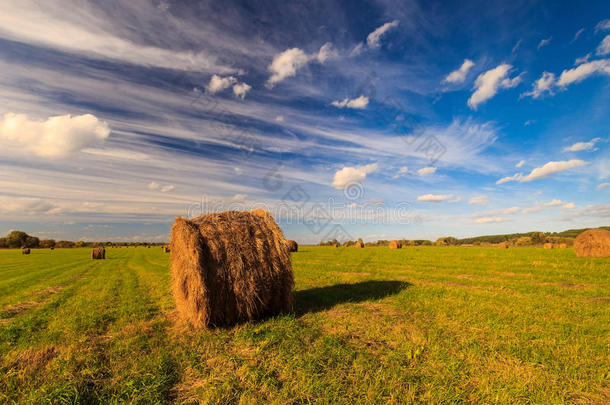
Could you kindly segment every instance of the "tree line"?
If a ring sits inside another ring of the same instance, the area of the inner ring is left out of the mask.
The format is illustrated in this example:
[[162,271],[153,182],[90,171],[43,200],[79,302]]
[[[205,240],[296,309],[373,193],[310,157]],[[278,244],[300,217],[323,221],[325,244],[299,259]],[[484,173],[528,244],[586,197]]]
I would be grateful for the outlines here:
[[25,232],[17,230],[9,231],[8,236],[0,237],[0,248],[74,248],[91,247],[114,246],[158,246],[165,245],[165,243],[128,242],[114,242],[110,241],[102,242],[70,241],[66,240],[42,239],[29,235]]

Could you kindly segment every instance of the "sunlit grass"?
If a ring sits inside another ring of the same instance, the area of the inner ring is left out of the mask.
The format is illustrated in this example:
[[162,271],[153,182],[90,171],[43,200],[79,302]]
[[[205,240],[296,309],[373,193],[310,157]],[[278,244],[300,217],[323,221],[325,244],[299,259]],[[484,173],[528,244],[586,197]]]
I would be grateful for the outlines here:
[[158,248],[107,249],[107,260],[91,261],[89,249],[34,250],[28,257],[15,250],[0,250],[0,403],[121,403],[128,402],[151,403],[383,403],[427,402],[518,403],[608,403],[610,399],[610,263],[607,259],[577,258],[572,250],[419,247],[396,250],[385,248],[337,248],[304,246],[293,257],[296,283],[295,312],[256,323],[202,332],[190,330],[176,320],[169,287],[168,256]]

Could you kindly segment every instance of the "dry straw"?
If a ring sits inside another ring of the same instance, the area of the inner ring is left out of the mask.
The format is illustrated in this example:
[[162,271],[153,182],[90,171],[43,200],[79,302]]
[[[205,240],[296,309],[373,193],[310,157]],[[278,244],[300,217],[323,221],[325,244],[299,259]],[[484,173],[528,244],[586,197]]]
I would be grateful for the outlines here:
[[297,252],[298,250],[298,244],[296,241],[292,240],[288,240],[287,243],[288,243],[289,251],[292,252]]
[[503,249],[508,249],[509,247],[508,243],[506,242],[501,242],[497,244],[497,247]]
[[249,212],[230,211],[206,215],[189,220],[177,217],[171,230],[170,245],[172,251],[171,262],[173,292],[179,314],[196,328],[230,325],[240,322],[257,319],[289,310],[292,305],[292,293],[294,281],[288,244],[279,227],[268,212],[260,209]]
[[92,253],[91,258],[94,260],[101,259],[105,259],[105,248],[103,247],[99,248],[94,248],[92,251]]
[[583,257],[610,257],[610,231],[603,229],[591,229],[580,234],[574,241],[574,248],[578,256]]
[[391,242],[390,240],[389,247],[391,249],[400,249],[402,246],[400,242],[396,240],[392,240]]
[[544,249],[553,249],[554,247],[553,243],[545,243],[544,245]]

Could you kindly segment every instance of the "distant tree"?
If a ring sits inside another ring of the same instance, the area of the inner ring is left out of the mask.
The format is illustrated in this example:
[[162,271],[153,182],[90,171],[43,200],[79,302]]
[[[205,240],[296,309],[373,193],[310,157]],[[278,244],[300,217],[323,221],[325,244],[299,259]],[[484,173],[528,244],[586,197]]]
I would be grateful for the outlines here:
[[26,245],[26,240],[28,237],[27,233],[20,231],[15,230],[13,231],[12,231],[7,235],[6,240],[7,247],[12,248],[16,248],[25,247]]
[[57,242],[56,241],[55,247],[58,248],[70,248],[74,247],[74,242],[71,241],[61,240]]
[[44,240],[40,240],[39,247],[44,248],[49,248],[54,247],[56,242],[52,239],[42,239]]
[[24,246],[28,248],[34,248],[39,247],[39,245],[40,241],[38,237],[30,236],[28,235],[26,238]]
[[74,247],[77,248],[81,248],[86,246],[86,242],[82,241],[78,241],[74,243]]
[[4,248],[8,247],[7,242],[5,237],[1,237],[3,238],[0,238],[0,248]]

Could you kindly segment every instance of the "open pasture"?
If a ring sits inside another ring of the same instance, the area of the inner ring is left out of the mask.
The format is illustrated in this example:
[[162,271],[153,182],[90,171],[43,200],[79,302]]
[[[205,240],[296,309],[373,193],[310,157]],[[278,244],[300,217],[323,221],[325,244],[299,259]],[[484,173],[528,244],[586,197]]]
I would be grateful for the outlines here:
[[204,331],[194,331],[176,321],[174,302],[170,292],[169,255],[158,248],[107,248],[105,260],[90,260],[90,249],[32,250],[30,255],[22,255],[20,250],[0,250],[0,403],[294,403],[544,403],[610,403],[610,263],[608,259],[578,258],[572,249],[520,248],[516,249],[413,247],[392,250],[385,247],[363,249],[301,246],[292,256],[296,286],[294,312],[260,322]]

